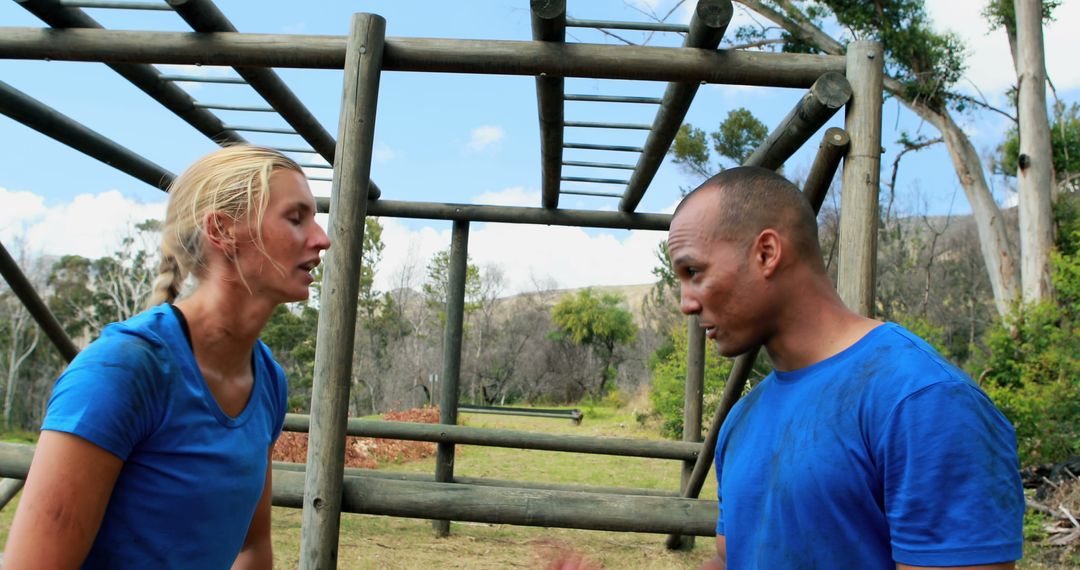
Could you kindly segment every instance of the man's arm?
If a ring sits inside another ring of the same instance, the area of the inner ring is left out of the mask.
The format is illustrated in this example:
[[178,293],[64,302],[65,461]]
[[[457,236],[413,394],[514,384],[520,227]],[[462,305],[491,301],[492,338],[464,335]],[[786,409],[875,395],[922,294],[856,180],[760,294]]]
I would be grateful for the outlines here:
[[242,549],[232,566],[233,570],[257,570],[273,568],[273,559],[271,529],[272,489],[272,446],[268,457],[264,488],[249,526]]
[[726,539],[724,535],[717,535],[715,541],[717,556],[709,560],[702,565],[698,570],[726,570]]
[[119,457],[80,437],[68,433],[46,430],[41,434],[5,549],[3,562],[5,569],[33,568],[38,569],[58,569],[77,568],[84,562],[99,529],[112,491],[123,464]]

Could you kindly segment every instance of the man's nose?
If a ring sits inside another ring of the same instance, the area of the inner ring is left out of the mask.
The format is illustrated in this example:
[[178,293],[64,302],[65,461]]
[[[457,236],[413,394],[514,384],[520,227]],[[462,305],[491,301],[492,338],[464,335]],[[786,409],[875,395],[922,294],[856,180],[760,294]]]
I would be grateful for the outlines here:
[[699,313],[701,309],[700,303],[695,299],[693,295],[688,292],[685,286],[680,288],[680,310],[683,314],[690,315]]

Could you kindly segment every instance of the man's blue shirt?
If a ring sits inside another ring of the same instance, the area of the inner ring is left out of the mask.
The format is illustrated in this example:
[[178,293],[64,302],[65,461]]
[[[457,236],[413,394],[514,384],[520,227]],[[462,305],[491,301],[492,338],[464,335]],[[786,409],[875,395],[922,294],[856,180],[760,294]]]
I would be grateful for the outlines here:
[[287,395],[284,374],[264,344],[258,342],[253,353],[254,384],[248,403],[240,414],[232,418],[222,411],[205,383],[177,318],[166,304],[109,327],[79,355],[56,382],[42,429],[76,434],[125,461],[84,568],[229,568],[241,548],[264,485],[269,449],[283,426]]
[[1021,558],[1024,503],[1013,427],[966,375],[944,360],[928,344],[896,324],[883,324],[837,355],[801,370],[772,373],[735,406],[721,429],[716,452],[720,507],[717,534],[725,536],[729,569],[818,568],[894,569],[896,562],[919,566],[958,566],[1012,561]]

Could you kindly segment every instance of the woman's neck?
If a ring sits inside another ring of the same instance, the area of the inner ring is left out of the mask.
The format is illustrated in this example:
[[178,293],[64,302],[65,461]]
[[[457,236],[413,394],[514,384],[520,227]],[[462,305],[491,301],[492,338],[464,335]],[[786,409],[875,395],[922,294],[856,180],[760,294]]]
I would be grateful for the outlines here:
[[208,366],[224,374],[238,373],[247,369],[250,364],[251,351],[260,333],[273,311],[274,305],[254,297],[242,286],[239,291],[235,288],[224,286],[215,287],[210,284],[200,285],[190,296],[174,303],[184,314],[190,329],[194,351],[201,366]]

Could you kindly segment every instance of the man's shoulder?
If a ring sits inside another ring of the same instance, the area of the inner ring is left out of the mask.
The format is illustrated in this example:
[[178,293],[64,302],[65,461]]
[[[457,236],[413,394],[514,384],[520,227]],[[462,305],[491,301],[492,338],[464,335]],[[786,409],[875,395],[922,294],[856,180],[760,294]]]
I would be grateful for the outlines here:
[[909,394],[940,382],[958,382],[974,385],[969,376],[949,361],[927,342],[907,329],[895,323],[882,324],[860,353],[861,357],[848,365],[857,371],[874,377],[871,386],[896,388]]

